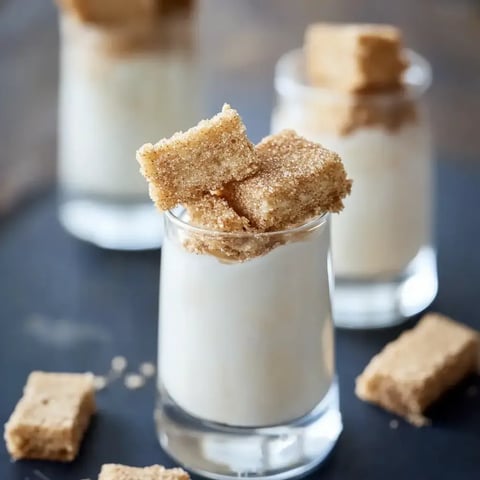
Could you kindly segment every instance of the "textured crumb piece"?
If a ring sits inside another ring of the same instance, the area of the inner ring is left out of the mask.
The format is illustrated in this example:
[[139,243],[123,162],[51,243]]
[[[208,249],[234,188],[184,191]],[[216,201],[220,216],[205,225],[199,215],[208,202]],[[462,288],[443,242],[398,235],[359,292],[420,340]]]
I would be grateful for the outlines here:
[[139,374],[134,373],[130,373],[125,376],[124,383],[127,389],[131,390],[135,390],[141,388],[145,385],[145,380],[143,376]]
[[179,468],[167,469],[162,466],[157,465],[141,468],[127,466],[115,464],[105,464],[102,467],[98,480],[189,480],[190,478],[187,472]]
[[249,223],[248,219],[237,214],[230,206],[224,198],[211,194],[207,194],[199,200],[187,205],[187,212],[191,224],[197,226],[211,230],[215,230],[225,232],[239,232],[249,230]]
[[204,120],[186,132],[178,132],[170,138],[161,140],[156,145],[146,144],[137,151],[137,159],[141,166],[140,170],[150,184],[149,188],[152,199],[161,210],[168,210],[180,204],[188,204],[200,199],[207,193],[221,188],[225,184],[232,181],[240,181],[256,172],[258,168],[253,146],[246,136],[246,129],[238,113],[225,104],[221,112],[209,120]]
[[390,343],[377,355],[372,359],[362,374],[356,380],[356,394],[361,399],[381,406],[404,417],[413,424],[421,426],[429,422],[423,415],[426,408],[447,390],[476,369],[479,344],[479,336],[477,332],[442,315],[430,313],[426,315],[415,328],[405,332],[396,340]]
[[139,367],[139,371],[141,375],[147,378],[153,377],[155,375],[156,369],[155,365],[153,363],[149,362],[142,362]]
[[[243,261],[262,255],[271,249],[271,242],[251,229],[249,220],[237,214],[224,198],[210,194],[205,196],[200,200],[187,206],[187,214],[191,224],[213,232],[193,232],[184,239],[183,244],[186,249],[195,254],[207,254],[215,256],[221,260],[234,262]],[[236,233],[240,234],[250,232],[248,235],[233,236],[217,234],[214,232]]]
[[402,40],[400,31],[395,27],[387,25],[359,24],[337,24],[319,23],[308,26],[305,36],[305,48],[306,72],[309,80],[313,85],[322,86],[350,92],[397,89],[401,87],[402,81],[402,75],[407,66],[402,49]]
[[308,141],[291,130],[285,130],[279,133],[265,138],[255,148],[260,164],[260,172],[241,182],[235,182],[226,187],[223,193],[234,210],[249,219],[253,226],[261,230],[278,230],[299,223],[326,212],[340,212],[343,207],[343,198],[349,194],[352,182],[348,179],[342,163],[338,155],[313,142]]
[[37,459],[61,461],[72,461],[77,455],[81,441],[89,423],[91,417],[95,410],[94,387],[93,375],[85,374],[49,373],[36,371],[30,374],[22,396],[5,427],[5,438],[8,450],[11,456],[16,459]]
[[147,19],[156,15],[158,8],[158,0],[130,0],[126,1],[110,0],[57,0],[57,3],[62,10],[77,17],[80,20],[84,22],[104,24],[116,24]]
[[286,241],[282,239],[276,241],[260,234],[252,233],[248,235],[244,235],[227,237],[219,237],[214,235],[204,234],[192,234],[183,240],[183,247],[192,253],[197,254],[206,254],[214,256],[224,263],[237,263],[244,262],[263,255],[269,252]]
[[119,355],[112,358],[111,365],[112,370],[116,373],[120,373],[124,372],[127,367],[128,363],[126,358],[122,356]]

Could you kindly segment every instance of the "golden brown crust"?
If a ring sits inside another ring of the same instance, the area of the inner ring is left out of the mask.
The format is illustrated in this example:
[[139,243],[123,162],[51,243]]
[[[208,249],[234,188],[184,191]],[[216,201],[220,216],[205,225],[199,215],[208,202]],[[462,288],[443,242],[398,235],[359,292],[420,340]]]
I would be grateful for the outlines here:
[[145,144],[137,152],[137,159],[141,166],[140,170],[150,184],[150,191],[152,199],[160,210],[168,210],[180,204],[187,204],[199,200],[209,191],[219,189],[225,184],[232,181],[240,181],[256,172],[258,167],[253,146],[246,136],[246,129],[238,113],[225,104],[221,112],[209,120],[204,120],[186,132],[178,132],[170,138],[161,140],[155,145]]
[[133,23],[157,18],[163,16],[170,16],[176,14],[183,14],[190,11],[194,8],[194,0],[56,0],[59,7],[63,12],[74,16],[82,22],[108,26]]
[[207,194],[195,202],[189,203],[186,207],[188,214],[190,224],[211,230],[223,232],[237,232],[248,231],[250,227],[248,219],[239,215],[233,210],[225,199],[215,195]]
[[154,17],[140,18],[133,22],[125,23],[117,23],[102,25],[86,23],[74,15],[64,14],[61,18],[62,38],[64,43],[74,46],[80,46],[91,51],[92,59],[100,55],[113,58],[128,56],[142,52],[177,52],[190,53],[194,51],[195,45],[195,37],[194,24],[189,16],[176,16],[172,18]]
[[[362,95],[352,94],[325,96],[315,99],[310,99],[302,105],[302,118],[298,120],[301,124],[302,130],[314,134],[333,134],[339,136],[349,135],[362,128],[381,128],[391,133],[395,133],[405,125],[414,123],[418,120],[419,114],[415,103],[398,91],[396,98],[380,98],[374,95]],[[290,115],[289,108],[278,109],[279,115]]]
[[367,92],[385,90],[395,90],[401,87],[403,73],[407,66],[402,49],[402,40],[400,31],[395,27],[387,25],[359,24],[338,24],[318,23],[308,26],[305,35],[305,43],[306,69],[308,78],[312,85],[326,87],[348,92]]
[[187,472],[180,468],[166,469],[165,467],[158,465],[151,466],[143,468],[139,468],[116,464],[106,464],[102,466],[98,480],[189,480],[190,478]]
[[381,406],[388,410],[403,416],[414,424],[421,424],[427,420],[423,415],[424,411],[448,389],[453,386],[470,373],[476,371],[479,352],[479,336],[477,332],[442,315],[431,313],[424,316],[416,327],[403,333],[398,339],[388,344],[379,354],[374,357],[356,381],[356,394],[361,399]]
[[352,181],[347,178],[342,162],[337,154],[299,136],[293,130],[285,130],[279,133],[265,138],[256,146],[255,151],[261,166],[256,174],[240,182],[234,182],[225,187],[223,194],[234,210],[249,219],[253,226],[262,231],[279,230],[305,221],[326,212],[340,212],[343,207],[343,198],[350,193]]
[[16,459],[24,458],[63,461],[70,461],[74,460],[78,452],[83,437],[95,408],[93,378],[92,374],[75,374],[49,373],[36,371],[30,374],[25,387],[23,396],[20,400],[5,427],[5,438],[8,450],[11,456]]

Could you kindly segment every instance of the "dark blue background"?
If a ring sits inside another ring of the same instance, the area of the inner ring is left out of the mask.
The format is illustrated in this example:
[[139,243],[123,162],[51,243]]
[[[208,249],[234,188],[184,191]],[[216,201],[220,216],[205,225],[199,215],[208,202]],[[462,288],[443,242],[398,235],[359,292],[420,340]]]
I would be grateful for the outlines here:
[[[5,422],[20,395],[26,376],[33,369],[106,372],[113,356],[120,354],[128,357],[132,371],[143,361],[156,361],[156,344],[159,262],[159,252],[125,253],[103,251],[66,236],[56,220],[55,195],[51,192],[24,205],[0,223],[0,363],[2,370],[0,417]],[[357,400],[353,393],[354,380],[374,353],[412,324],[413,320],[403,326],[381,331],[337,331],[337,355],[342,407],[345,428],[337,447],[325,465],[310,476],[329,480],[370,479],[480,479],[480,382],[478,377],[469,379],[449,394],[431,409],[433,426],[417,429],[401,421],[397,429],[390,429],[389,423],[393,416]],[[6,450],[0,446],[0,478],[16,480],[35,479],[34,470],[38,469],[52,480],[95,479],[102,463],[115,462],[141,466],[157,463],[172,465],[157,443],[152,416],[154,401],[154,382],[152,379],[144,389],[128,391],[119,381],[98,394],[99,412],[90,428],[78,459],[69,465],[34,462],[11,463]],[[439,295],[432,308],[480,329],[480,257],[479,253],[480,221],[480,167],[445,161],[438,164],[437,207],[437,227],[440,285]],[[469,396],[466,389],[476,385],[477,396]]]

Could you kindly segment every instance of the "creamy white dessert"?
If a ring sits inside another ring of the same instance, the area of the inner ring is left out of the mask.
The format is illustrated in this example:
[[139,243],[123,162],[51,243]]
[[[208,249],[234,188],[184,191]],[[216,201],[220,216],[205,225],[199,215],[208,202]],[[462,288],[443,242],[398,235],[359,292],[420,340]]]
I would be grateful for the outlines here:
[[262,256],[238,263],[224,263],[212,255],[197,255],[189,251],[172,235],[167,235],[163,245],[160,295],[159,366],[159,381],[170,397],[186,412],[201,419],[240,427],[277,425],[302,417],[316,407],[325,396],[333,383],[334,367],[333,329],[329,293],[328,257],[329,241],[328,222],[324,222],[317,231],[275,248]]
[[194,57],[190,51],[180,49],[170,50],[164,46],[156,48],[134,48],[123,51],[112,51],[109,36],[101,27],[84,24],[69,15],[63,15],[61,23],[62,34],[59,127],[59,179],[62,190],[70,195],[87,195],[112,199],[148,201],[148,190],[144,180],[139,173],[135,155],[138,145],[156,138],[159,134],[167,136],[198,121],[199,113],[196,96],[189,94],[196,89],[198,82]]
[[280,106],[274,113],[272,119],[272,133],[288,128],[295,128],[301,134],[313,141],[318,142],[339,154],[349,175],[355,181],[351,196],[345,200],[345,208],[341,215],[332,218],[332,249],[335,274],[348,278],[369,278],[385,275],[394,275],[404,270],[422,248],[430,244],[432,207],[432,149],[428,121],[420,115],[393,131],[382,126],[360,127],[347,134],[317,131],[300,115],[287,106]]

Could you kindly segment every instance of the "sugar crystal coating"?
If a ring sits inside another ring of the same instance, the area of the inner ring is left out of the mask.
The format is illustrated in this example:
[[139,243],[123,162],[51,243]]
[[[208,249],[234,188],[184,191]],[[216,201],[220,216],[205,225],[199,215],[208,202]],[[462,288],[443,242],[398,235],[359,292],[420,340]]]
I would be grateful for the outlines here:
[[217,195],[207,194],[199,200],[188,204],[187,211],[189,218],[189,222],[194,225],[213,230],[225,232],[247,231],[249,228],[249,223],[248,219],[239,215],[233,210],[225,199]]
[[338,155],[324,148],[320,145],[309,141],[298,135],[292,130],[285,130],[279,133],[265,138],[256,146],[255,151],[260,164],[260,171],[241,182],[232,183],[224,189],[224,195],[235,211],[249,219],[253,226],[264,231],[280,230],[327,212],[339,212],[343,207],[343,198],[349,194],[352,182],[347,177],[342,163]]
[[427,422],[423,414],[426,408],[441,396],[444,392],[470,373],[476,370],[479,352],[479,336],[477,332],[442,315],[432,313],[424,316],[416,327],[403,333],[399,338],[388,344],[378,355],[374,356],[364,371],[356,380],[356,395],[363,400],[374,403],[405,417],[414,424],[421,425]]
[[210,191],[218,189],[228,182],[242,180],[252,174],[258,169],[253,146],[246,136],[246,129],[238,113],[229,106],[225,104],[222,111],[209,120],[203,120],[196,126],[185,132],[178,132],[170,138],[161,140],[156,145],[146,144],[137,151],[137,159],[141,167],[141,172],[148,181],[151,198],[160,210],[168,210],[180,204],[186,204],[199,200]]

